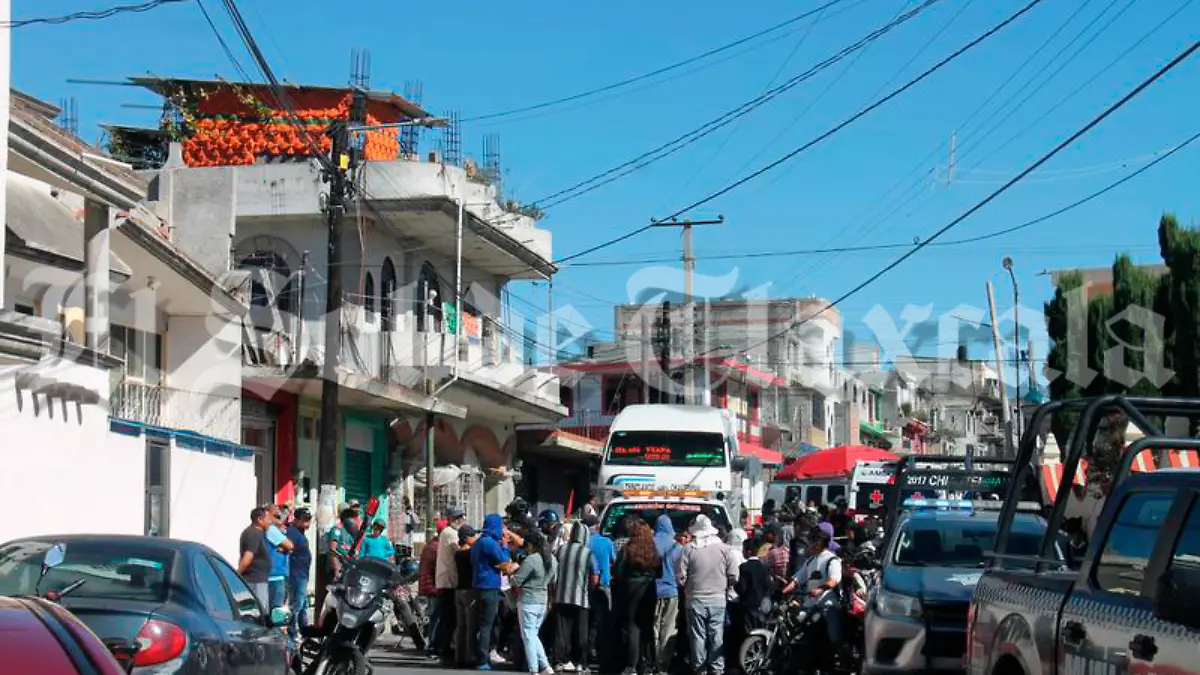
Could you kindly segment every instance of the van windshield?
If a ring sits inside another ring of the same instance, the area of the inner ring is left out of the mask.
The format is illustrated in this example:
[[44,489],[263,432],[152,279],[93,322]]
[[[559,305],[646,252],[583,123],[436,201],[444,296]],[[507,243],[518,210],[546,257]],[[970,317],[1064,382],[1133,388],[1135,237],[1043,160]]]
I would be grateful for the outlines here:
[[660,501],[614,503],[605,510],[600,529],[601,534],[614,540],[628,538],[626,516],[637,516],[653,528],[659,516],[664,514],[670,517],[675,532],[682,532],[687,530],[698,515],[706,515],[714,525],[720,528],[731,528],[730,522],[726,511],[721,505],[683,502]]
[[634,466],[677,466],[703,468],[726,466],[725,440],[722,434],[713,432],[667,431],[615,431],[610,438],[605,461],[611,465]]

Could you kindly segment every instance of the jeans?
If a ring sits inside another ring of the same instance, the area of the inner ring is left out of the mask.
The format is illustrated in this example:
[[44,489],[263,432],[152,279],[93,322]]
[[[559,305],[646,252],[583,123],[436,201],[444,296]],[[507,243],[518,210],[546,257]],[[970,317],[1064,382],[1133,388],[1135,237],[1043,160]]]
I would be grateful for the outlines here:
[[651,646],[654,642],[654,614],[656,595],[654,578],[636,578],[625,581],[619,602],[623,604],[620,610],[626,635],[624,668],[634,668],[640,671],[644,670],[644,663],[652,650]]
[[667,672],[673,660],[678,614],[678,597],[669,597],[657,598],[655,614],[655,663],[657,672]]
[[288,602],[293,613],[289,626],[289,634],[293,640],[298,640],[301,630],[309,625],[309,621],[307,613],[308,603],[308,573],[292,575],[288,580]]
[[287,579],[283,577],[270,579],[268,583],[269,611],[287,604]]
[[688,623],[691,641],[693,672],[698,673],[710,672],[718,674],[724,672],[723,637],[725,626],[726,601],[723,596],[715,598],[697,598],[692,600],[687,607]]
[[502,599],[501,592],[497,589],[482,589],[477,591],[478,595],[479,617],[479,634],[476,649],[476,657],[479,665],[490,664],[490,655],[493,648],[493,635],[496,621]]
[[469,664],[470,658],[476,652],[478,606],[477,599],[477,593],[472,589],[458,589],[456,593],[456,631],[454,640],[457,664],[461,666]]
[[[594,654],[598,658],[600,653],[608,648],[612,643],[609,632],[611,625],[612,599],[611,588],[606,586],[596,586],[590,590],[590,603],[588,635],[588,655],[589,661]],[[600,639],[604,640],[603,644],[598,643]]]
[[546,615],[547,608],[546,604],[527,603],[521,602],[519,606],[519,623],[528,671],[533,674],[549,669],[550,665],[543,645],[539,636],[539,632]]
[[426,640],[426,654],[432,656],[437,655],[440,642],[441,630],[441,617],[442,609],[439,595],[426,596],[429,615],[429,619]]
[[557,627],[556,634],[558,663],[572,663],[586,668],[588,660],[587,648],[588,628],[588,609],[580,606],[564,604],[556,604],[554,610],[557,616]]

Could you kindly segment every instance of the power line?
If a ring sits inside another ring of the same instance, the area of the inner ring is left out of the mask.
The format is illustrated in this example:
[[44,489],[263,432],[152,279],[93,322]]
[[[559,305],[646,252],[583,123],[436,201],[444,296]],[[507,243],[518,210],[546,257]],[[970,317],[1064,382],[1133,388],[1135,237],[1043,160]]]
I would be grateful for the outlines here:
[[241,77],[248,83],[251,79],[238,60],[233,53],[205,6],[202,0],[196,0],[196,3],[217,40],[223,51]]
[[164,5],[175,3],[189,2],[192,0],[150,0],[144,3],[133,5],[121,5],[102,10],[82,11],[64,15],[48,17],[41,17],[19,20],[14,20],[0,23],[0,28],[15,29],[37,24],[60,25],[76,21],[93,20],[101,20],[125,13],[139,13],[149,11]]
[[1033,0],[1021,9],[970,42],[955,51],[900,87],[866,107],[824,133],[798,147],[776,160],[740,179],[682,208],[660,220],[669,220],[710,202],[767,173],[824,140],[915,86],[939,70],[1014,22],[1042,2],[1042,0]]
[[881,38],[929,8],[940,0],[925,0],[921,5],[899,16],[803,72],[749,100],[692,130],[618,165],[533,202],[545,210],[581,196],[663,159],[689,146],[755,110],[763,105]]
[[637,76],[592,89],[559,98],[504,111],[463,118],[463,122],[478,121],[498,118],[541,109],[589,97],[652,78],[729,50],[803,20],[847,0],[831,0],[825,4],[750,35],[691,57]]
[[[811,320],[856,294],[904,262],[993,201],[1104,121],[1200,49],[1200,40],[1191,45],[1125,95],[1015,176],[930,236],[860,283],[828,304],[820,311],[798,322],[794,322],[785,330],[769,337],[758,344],[765,344],[784,335]],[[1190,143],[1195,137],[1184,142]]]
[[[900,87],[780,158],[744,177],[663,218],[655,219],[659,221],[670,220],[711,201],[768,172],[838,132],[908,90],[960,56],[1009,25],[1039,4],[1043,0],[1033,0],[1024,7],[967,44],[961,47]],[[652,225],[646,225],[609,240],[588,248],[583,251],[558,260],[555,264],[569,261],[627,240],[650,229]],[[928,2],[919,8],[928,7]]]

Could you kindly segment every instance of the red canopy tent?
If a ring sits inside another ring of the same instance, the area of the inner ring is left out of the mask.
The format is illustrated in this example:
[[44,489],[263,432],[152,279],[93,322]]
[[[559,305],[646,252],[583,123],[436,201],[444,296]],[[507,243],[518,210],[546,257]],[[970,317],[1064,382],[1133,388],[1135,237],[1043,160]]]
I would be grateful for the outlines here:
[[839,446],[804,455],[779,471],[773,480],[797,480],[807,478],[825,478],[849,475],[859,461],[897,461],[901,458],[893,453],[876,448],[864,446]]

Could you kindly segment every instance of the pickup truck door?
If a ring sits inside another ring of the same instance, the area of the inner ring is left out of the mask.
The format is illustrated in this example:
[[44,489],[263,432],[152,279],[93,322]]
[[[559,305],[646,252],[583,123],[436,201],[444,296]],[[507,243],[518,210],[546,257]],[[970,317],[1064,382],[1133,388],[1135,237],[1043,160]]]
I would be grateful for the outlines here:
[[1101,538],[1093,559],[1084,562],[1079,576],[1060,614],[1058,625],[1058,674],[1063,675],[1125,675],[1132,672],[1131,639],[1138,627],[1144,627],[1153,620],[1152,581],[1147,574],[1178,493],[1172,489],[1155,489],[1125,493],[1105,533],[1096,533]]
[[[1132,672],[1137,675],[1156,673],[1167,675],[1181,675],[1200,672],[1200,621],[1192,621],[1190,626],[1164,620],[1155,615],[1149,620],[1132,628],[1128,636]],[[1151,566],[1151,573],[1157,578],[1158,574],[1176,568],[1195,570],[1200,566],[1200,498],[1192,493],[1184,495],[1182,509],[1177,509],[1178,520],[1174,518],[1167,525],[1167,546],[1159,549],[1163,562]],[[1188,605],[1200,607],[1200,597]],[[1151,598],[1155,595],[1157,588],[1151,588]]]

